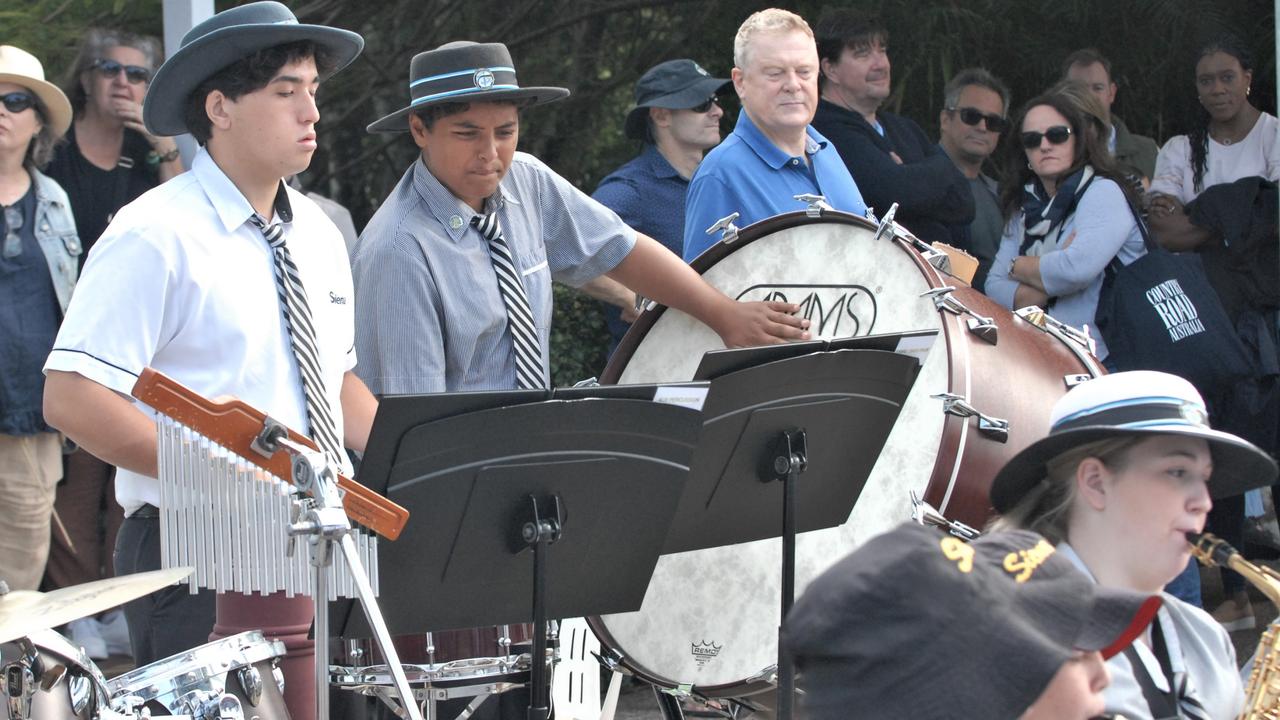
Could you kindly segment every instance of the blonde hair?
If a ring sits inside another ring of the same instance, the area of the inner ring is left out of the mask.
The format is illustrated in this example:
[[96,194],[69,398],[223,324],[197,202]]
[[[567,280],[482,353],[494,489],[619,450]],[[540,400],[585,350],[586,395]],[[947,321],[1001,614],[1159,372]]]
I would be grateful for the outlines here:
[[1076,446],[1054,457],[1045,464],[1046,475],[1022,497],[1014,507],[988,524],[987,531],[1000,531],[1022,529],[1036,531],[1054,544],[1065,541],[1071,509],[1077,496],[1075,474],[1081,462],[1090,457],[1097,459],[1114,472],[1122,470],[1128,461],[1129,450],[1148,437],[1140,435],[1121,435]]
[[734,63],[737,68],[745,69],[748,52],[753,37],[762,33],[778,33],[794,31],[802,32],[810,38],[814,38],[813,30],[801,16],[787,10],[776,8],[769,8],[752,14],[740,26],[734,39]]

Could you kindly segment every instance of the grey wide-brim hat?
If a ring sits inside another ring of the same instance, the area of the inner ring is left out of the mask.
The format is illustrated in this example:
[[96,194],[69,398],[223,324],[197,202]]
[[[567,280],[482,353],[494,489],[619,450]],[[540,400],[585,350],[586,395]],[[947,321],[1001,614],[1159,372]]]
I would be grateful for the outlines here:
[[646,139],[645,131],[648,108],[687,109],[695,107],[731,84],[732,80],[713,77],[692,59],[675,59],[658,64],[644,73],[637,83],[635,91],[635,106],[629,111],[624,124],[624,130],[627,137],[635,139]]
[[299,41],[311,41],[327,51],[335,65],[329,75],[348,65],[363,50],[364,40],[358,33],[331,27],[299,23],[295,15],[280,2],[267,1],[247,4],[221,12],[200,23],[185,35],[177,52],[167,59],[155,74],[144,101],[143,116],[148,131],[158,136],[171,136],[188,132],[183,114],[189,95],[204,81],[226,67],[258,51],[282,44]]
[[1071,389],[1052,407],[1050,435],[1025,448],[1011,459],[997,474],[990,489],[990,500],[997,513],[1004,513],[1015,507],[1030,490],[1047,477],[1047,463],[1064,452],[1087,443],[1124,435],[1175,435],[1201,438],[1208,442],[1214,464],[1208,488],[1212,498],[1231,497],[1251,489],[1272,484],[1277,476],[1277,464],[1267,453],[1245,439],[1210,427],[1205,403],[1193,385],[1181,377],[1154,371],[1129,371],[1106,375],[1083,383]]
[[562,99],[570,94],[568,89],[557,87],[520,87],[508,48],[503,43],[477,43],[470,41],[454,41],[414,56],[410,62],[409,105],[366,126],[369,132],[403,132],[409,130],[408,117],[412,112],[437,104],[451,102],[516,101],[527,107]]

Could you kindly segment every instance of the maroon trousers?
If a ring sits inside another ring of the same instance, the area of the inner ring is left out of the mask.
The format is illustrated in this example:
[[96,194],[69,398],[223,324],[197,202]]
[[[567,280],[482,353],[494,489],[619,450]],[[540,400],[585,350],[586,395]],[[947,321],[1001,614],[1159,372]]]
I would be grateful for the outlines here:
[[46,591],[67,587],[114,576],[112,557],[117,535],[124,518],[123,511],[114,496],[114,467],[98,459],[81,448],[63,457],[64,479],[57,487],[54,508],[66,534],[55,521],[51,528],[51,546],[42,586]]

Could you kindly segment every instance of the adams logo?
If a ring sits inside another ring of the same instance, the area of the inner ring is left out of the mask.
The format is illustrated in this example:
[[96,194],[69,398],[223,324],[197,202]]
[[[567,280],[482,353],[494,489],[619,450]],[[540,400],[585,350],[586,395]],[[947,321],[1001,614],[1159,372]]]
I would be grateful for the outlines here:
[[752,285],[740,292],[735,299],[741,301],[774,301],[795,303],[800,306],[799,316],[811,321],[810,331],[815,338],[829,339],[870,334],[876,322],[877,310],[876,291],[862,285],[770,284]]
[[710,642],[704,640],[699,643],[691,643],[691,653],[696,663],[699,668],[703,667],[718,656],[723,646]]

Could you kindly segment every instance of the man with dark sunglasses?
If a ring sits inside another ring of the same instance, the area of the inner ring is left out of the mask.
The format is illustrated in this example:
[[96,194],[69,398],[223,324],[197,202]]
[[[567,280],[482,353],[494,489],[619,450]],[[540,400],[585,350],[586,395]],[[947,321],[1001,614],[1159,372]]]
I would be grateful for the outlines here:
[[981,289],[998,248],[1004,225],[999,203],[997,181],[983,171],[983,166],[998,146],[1001,135],[1008,129],[1009,89],[999,80],[982,68],[969,68],[961,71],[949,81],[944,91],[944,105],[939,117],[940,127],[939,145],[967,180],[974,203],[974,219],[969,225],[954,226],[952,244],[965,250],[978,259],[979,265],[972,282],[973,287]]
[[[603,178],[592,197],[617,213],[628,226],[657,240],[678,256],[683,254],[684,215],[689,182],[707,150],[718,145],[721,139],[720,120],[724,114],[715,95],[730,85],[731,80],[713,77],[692,59],[675,59],[658,64],[644,73],[635,87],[635,106],[627,115],[624,128],[627,137],[644,142],[642,153]],[[611,336],[611,352],[628,328],[632,299],[618,298],[620,304],[606,303],[605,316]]]
[[965,228],[974,218],[973,200],[965,178],[913,120],[880,109],[891,93],[891,67],[888,55],[888,31],[878,20],[857,9],[828,9],[814,28],[822,71],[819,76],[821,97],[812,125],[833,143],[864,195],[866,203],[882,214],[897,202],[897,221],[925,242],[953,242],[953,228]]
[[1155,169],[1158,147],[1152,138],[1131,133],[1121,119],[1110,113],[1117,94],[1117,85],[1113,79],[1111,62],[1095,48],[1085,48],[1072,53],[1064,60],[1062,74],[1064,79],[1082,82],[1090,92],[1098,98],[1106,114],[1104,122],[1110,129],[1107,145],[1113,156],[1124,172],[1140,179],[1144,188],[1148,186]]

